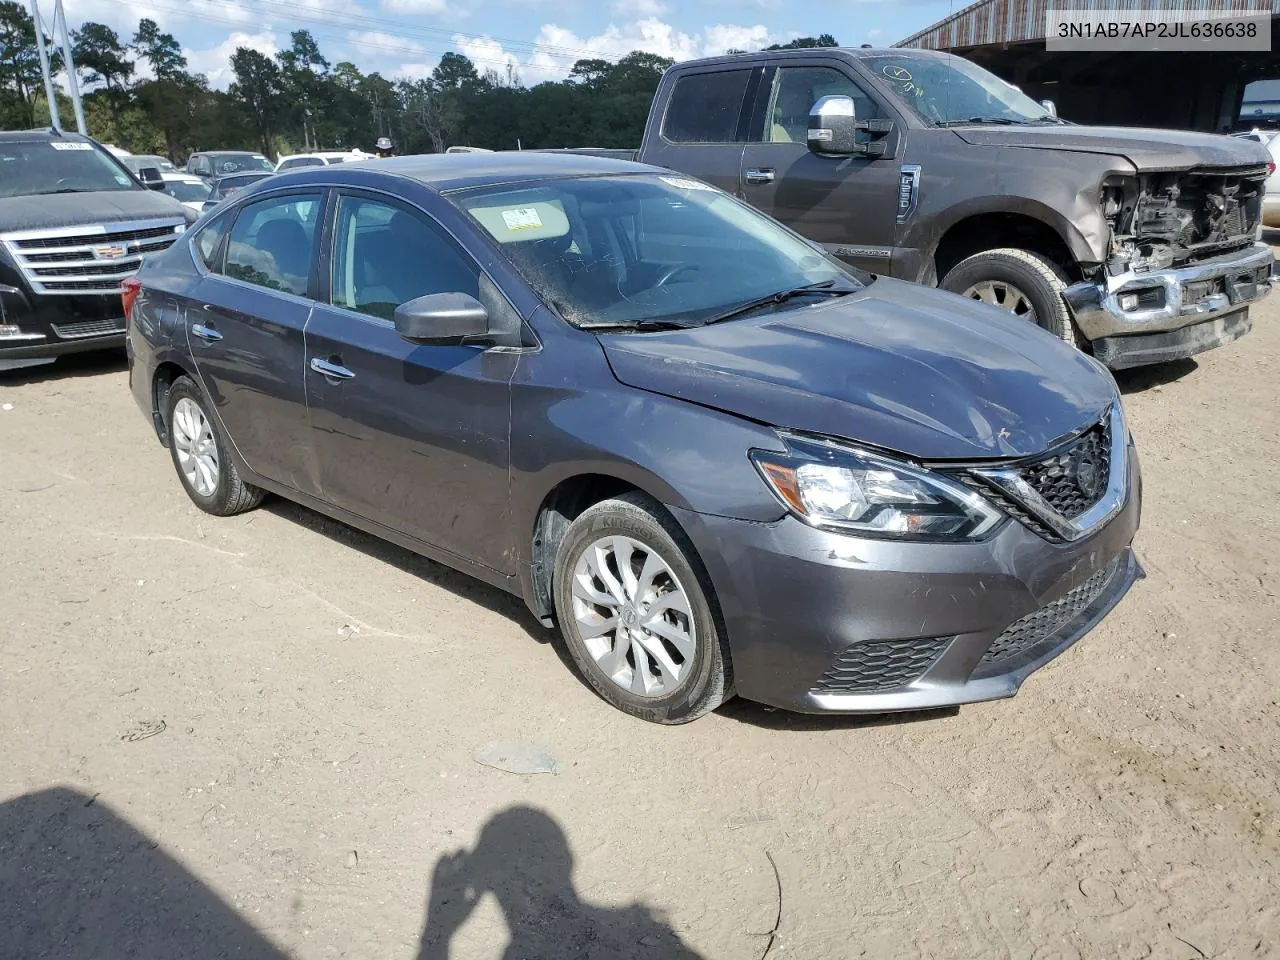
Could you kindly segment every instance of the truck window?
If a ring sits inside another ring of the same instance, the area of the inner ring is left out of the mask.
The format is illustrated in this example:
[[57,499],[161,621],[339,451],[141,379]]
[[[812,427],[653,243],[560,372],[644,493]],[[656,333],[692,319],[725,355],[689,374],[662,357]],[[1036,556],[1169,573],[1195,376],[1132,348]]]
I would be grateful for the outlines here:
[[86,141],[72,140],[34,140],[0,143],[0,198],[35,195],[143,189],[105,153]]
[[[764,134],[766,142],[783,143],[807,143],[809,111],[818,100],[826,96],[847,96],[854,100],[857,119],[879,118],[883,115],[878,105],[851,80],[838,70],[828,67],[783,67],[776,72]],[[870,134],[859,134],[859,139],[869,138]]]
[[673,88],[664,120],[663,134],[668,140],[679,143],[724,143],[736,141],[742,106],[751,72],[750,68],[712,73],[691,74],[680,77]]

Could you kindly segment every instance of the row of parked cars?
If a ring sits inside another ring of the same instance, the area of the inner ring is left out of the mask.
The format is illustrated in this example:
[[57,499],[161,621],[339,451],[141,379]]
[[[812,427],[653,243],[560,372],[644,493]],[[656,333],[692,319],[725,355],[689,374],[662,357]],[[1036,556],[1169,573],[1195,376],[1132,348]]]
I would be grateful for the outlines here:
[[[115,226],[119,247],[38,229],[2,238],[25,272],[46,286],[122,251],[142,264],[121,286],[131,388],[193,504],[219,517],[254,508],[268,493],[292,499],[512,592],[560,636],[584,680],[613,706],[654,723],[689,722],[736,694],[788,709],[829,713],[920,709],[1014,695],[1025,678],[1086,634],[1144,574],[1131,545],[1141,515],[1141,471],[1111,368],[1193,354],[1247,333],[1249,305],[1270,292],[1273,256],[1257,238],[1269,161],[1259,145],[1222,136],[1076,127],[969,62],[921,51],[823,50],[739,55],[677,65],[663,77],[640,151],[475,153],[273,170],[228,169],[242,154],[193,154],[188,173],[259,176],[187,228],[162,221]],[[29,148],[60,156],[94,150],[48,137]]]

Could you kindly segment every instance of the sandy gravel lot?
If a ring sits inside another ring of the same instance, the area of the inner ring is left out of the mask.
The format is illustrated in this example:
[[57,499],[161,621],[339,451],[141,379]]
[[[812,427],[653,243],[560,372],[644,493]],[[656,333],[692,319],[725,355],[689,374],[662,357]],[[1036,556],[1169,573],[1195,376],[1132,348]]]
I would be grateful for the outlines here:
[[[1223,958],[1280,956],[1280,547],[1280,298],[1270,300],[1246,341],[1191,362],[1124,378],[1126,404],[1144,463],[1147,503],[1138,545],[1149,575],[1097,631],[1027,683],[1018,699],[890,722],[794,717],[739,702],[686,728],[658,729],[616,713],[585,690],[517,600],[285,502],[221,522],[197,512],[129,395],[121,360],[103,357],[0,378],[0,941],[1,957],[292,958],[762,958]],[[490,741],[530,741],[554,755],[557,773],[522,777],[475,763],[472,753]]]

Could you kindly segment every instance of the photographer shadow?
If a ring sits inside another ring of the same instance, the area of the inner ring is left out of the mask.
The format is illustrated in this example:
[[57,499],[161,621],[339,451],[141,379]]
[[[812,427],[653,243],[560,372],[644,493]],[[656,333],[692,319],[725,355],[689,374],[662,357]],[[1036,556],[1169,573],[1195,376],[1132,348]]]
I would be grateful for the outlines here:
[[510,931],[510,941],[503,955],[505,960],[623,960],[632,957],[669,960],[698,960],[698,955],[648,908],[636,903],[619,909],[582,903],[572,884],[573,858],[564,832],[550,815],[530,807],[513,807],[494,816],[484,827],[474,849],[445,855],[435,864],[417,960],[448,960],[451,940],[487,892],[495,896]]

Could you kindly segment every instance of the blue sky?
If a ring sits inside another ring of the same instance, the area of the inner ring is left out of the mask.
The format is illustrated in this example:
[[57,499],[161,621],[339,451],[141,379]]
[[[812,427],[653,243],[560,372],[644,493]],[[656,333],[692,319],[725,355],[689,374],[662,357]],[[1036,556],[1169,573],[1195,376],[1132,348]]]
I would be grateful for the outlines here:
[[[330,61],[351,60],[365,70],[376,69],[389,76],[428,74],[444,51],[469,55],[480,69],[514,67],[525,84],[563,77],[576,59],[591,56],[613,59],[637,48],[680,59],[719,53],[733,47],[751,49],[796,36],[831,33],[842,43],[888,45],[964,6],[950,0],[63,0],[72,27],[84,20],[99,20],[130,36],[140,16],[149,15],[179,39],[195,70],[206,73],[216,87],[229,83],[226,61],[237,45],[269,52],[288,44],[290,30],[310,28]],[[50,17],[53,0],[41,0]]]

